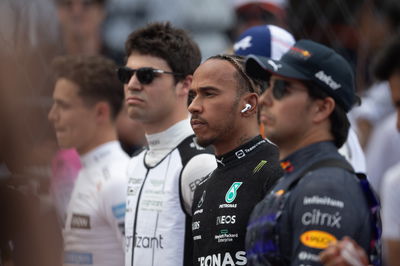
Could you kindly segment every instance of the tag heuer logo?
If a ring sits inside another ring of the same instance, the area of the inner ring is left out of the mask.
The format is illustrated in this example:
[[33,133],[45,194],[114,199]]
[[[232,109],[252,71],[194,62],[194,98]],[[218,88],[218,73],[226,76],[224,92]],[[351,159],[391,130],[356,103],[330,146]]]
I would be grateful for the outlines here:
[[226,194],[225,199],[226,203],[231,203],[235,200],[237,193],[237,191],[243,182],[234,182],[229,189]]

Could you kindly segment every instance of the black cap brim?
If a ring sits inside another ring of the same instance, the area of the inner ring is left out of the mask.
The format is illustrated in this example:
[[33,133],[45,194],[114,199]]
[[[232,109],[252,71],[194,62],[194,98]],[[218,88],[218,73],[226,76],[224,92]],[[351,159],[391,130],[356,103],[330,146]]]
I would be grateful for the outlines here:
[[248,75],[255,78],[268,81],[271,75],[273,74],[288,78],[298,79],[303,80],[309,80],[308,76],[296,70],[288,64],[284,62],[261,56],[249,55],[246,59],[245,66],[245,70]]

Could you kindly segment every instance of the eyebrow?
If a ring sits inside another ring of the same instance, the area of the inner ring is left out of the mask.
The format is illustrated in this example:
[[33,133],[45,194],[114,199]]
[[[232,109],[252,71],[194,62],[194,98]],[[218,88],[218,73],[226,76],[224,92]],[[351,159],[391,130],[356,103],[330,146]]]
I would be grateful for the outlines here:
[[[219,91],[221,90],[217,88],[212,86],[205,86],[197,88],[197,91],[203,92],[206,91]],[[196,91],[196,89],[192,88],[190,88],[190,91]]]

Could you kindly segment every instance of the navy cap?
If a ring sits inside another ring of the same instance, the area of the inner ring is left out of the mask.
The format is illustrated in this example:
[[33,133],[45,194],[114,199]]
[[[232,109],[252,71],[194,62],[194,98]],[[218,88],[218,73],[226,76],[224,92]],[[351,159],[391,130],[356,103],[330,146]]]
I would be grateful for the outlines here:
[[252,77],[268,81],[272,73],[283,77],[296,79],[306,81],[310,81],[326,92],[330,96],[347,112],[351,109],[354,104],[358,99],[355,93],[354,79],[353,70],[347,61],[340,55],[330,48],[310,40],[300,40],[284,54],[280,60],[276,60],[266,57],[251,55],[247,57],[245,68],[246,72]]

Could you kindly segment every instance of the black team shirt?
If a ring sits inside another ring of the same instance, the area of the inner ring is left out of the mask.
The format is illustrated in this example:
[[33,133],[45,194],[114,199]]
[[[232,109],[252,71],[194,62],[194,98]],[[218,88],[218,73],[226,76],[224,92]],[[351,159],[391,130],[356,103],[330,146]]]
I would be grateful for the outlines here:
[[279,155],[277,147],[261,137],[257,136],[236,149],[216,158],[219,166],[213,172],[200,183],[195,192],[192,209],[193,216],[192,225],[192,232],[194,243],[194,254],[193,265],[246,265],[245,241],[246,227],[252,209],[265,195],[273,186],[283,173],[279,163]]

